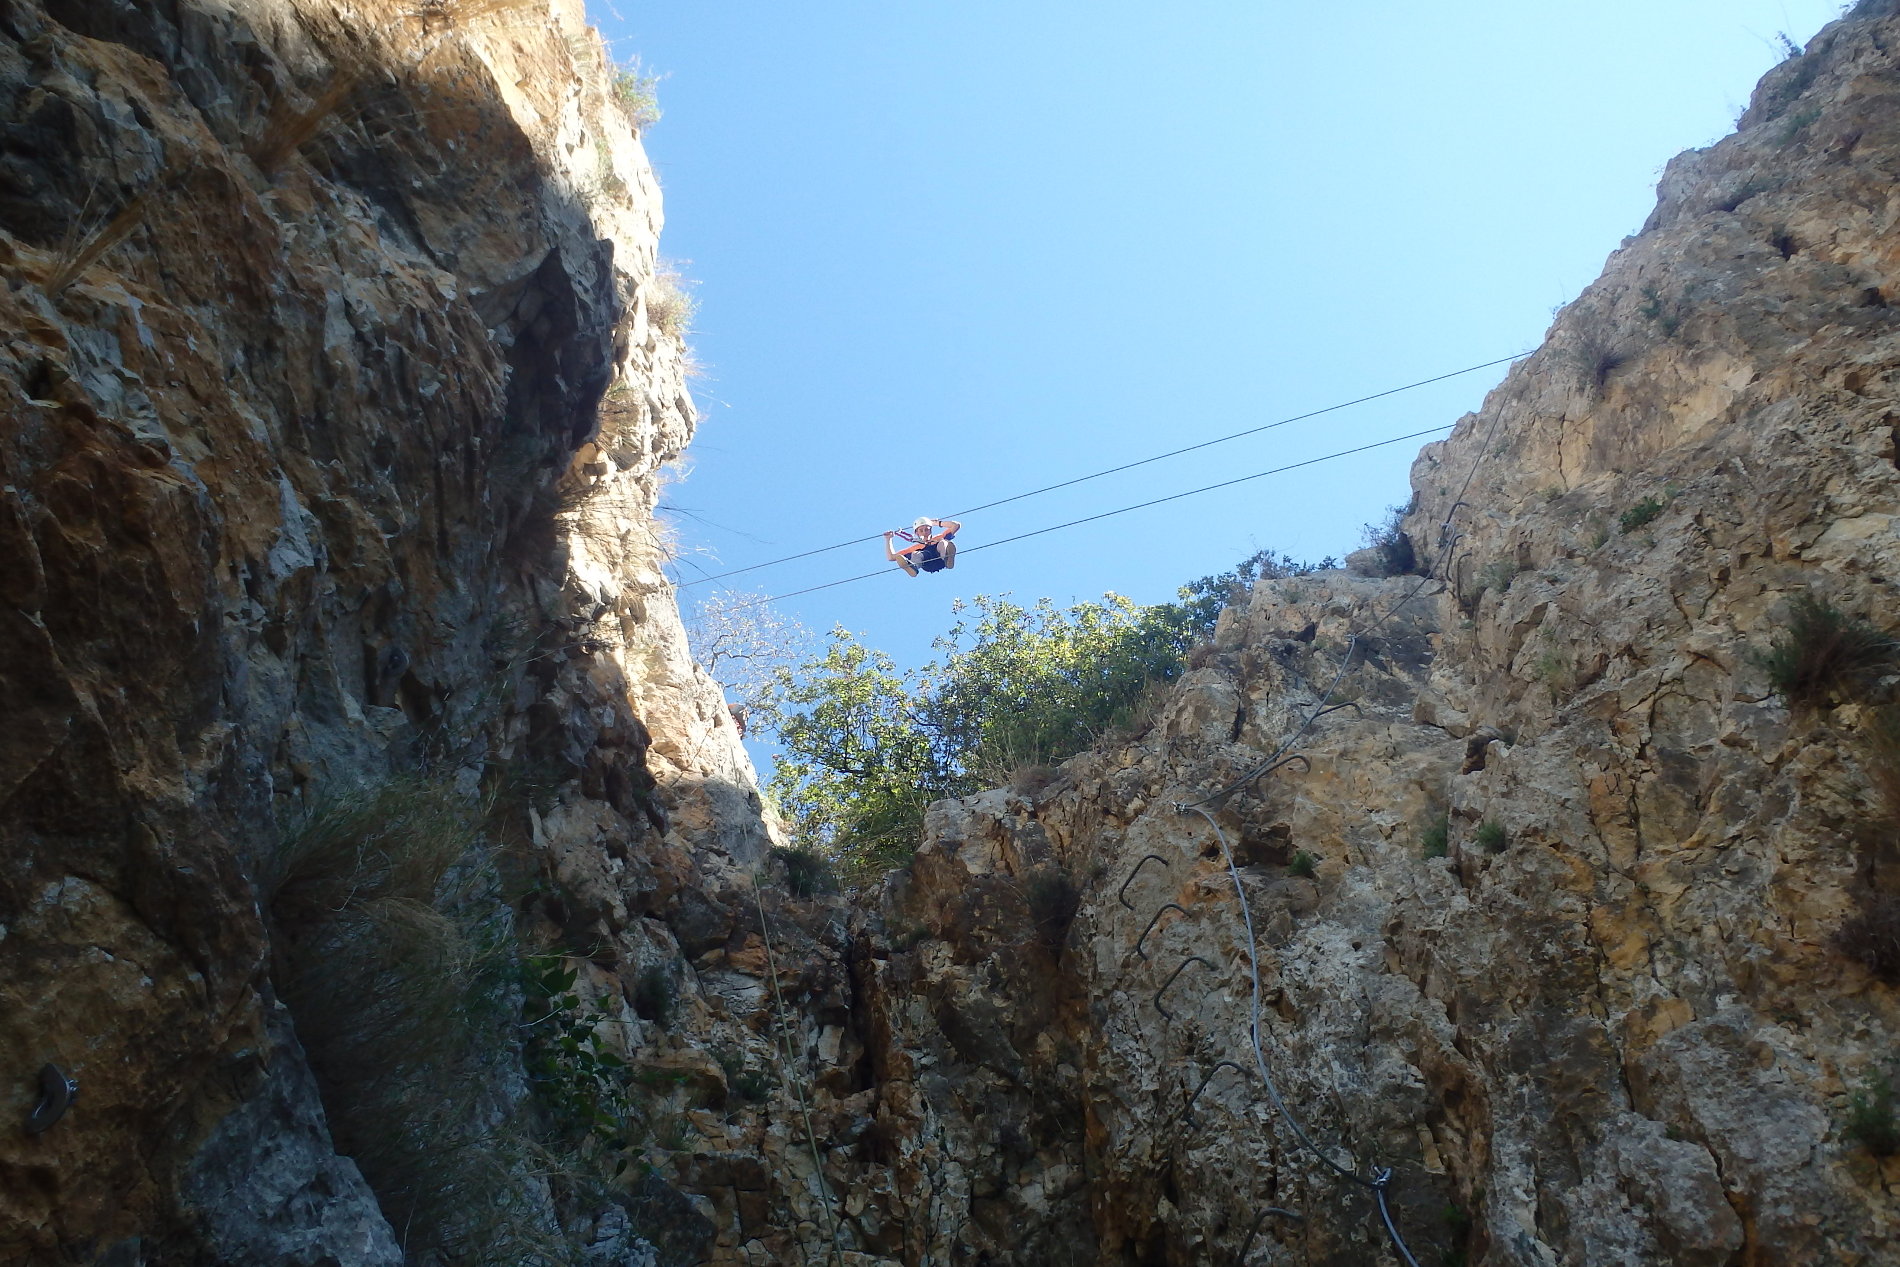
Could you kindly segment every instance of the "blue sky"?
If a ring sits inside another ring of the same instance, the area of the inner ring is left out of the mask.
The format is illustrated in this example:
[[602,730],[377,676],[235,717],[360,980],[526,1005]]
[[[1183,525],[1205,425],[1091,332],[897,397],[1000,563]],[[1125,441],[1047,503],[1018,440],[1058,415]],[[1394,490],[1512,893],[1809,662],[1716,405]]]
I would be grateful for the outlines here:
[[[1099,0],[588,2],[617,56],[659,72],[663,117],[646,138],[668,200],[663,250],[697,283],[700,428],[685,480],[667,492],[685,540],[682,580],[871,533],[1526,349],[1647,215],[1662,163],[1728,132],[1759,75],[1841,10],[1834,0],[1605,0],[1587,6],[1487,1],[1327,6],[1185,0],[1168,6]],[[782,608],[816,631],[841,623],[910,664],[923,660],[956,595],[1005,592],[1068,602],[1114,590],[1149,603],[1264,546],[1312,559],[1357,548],[1360,526],[1403,497],[1415,441],[968,557],[955,571],[912,580],[896,573],[788,600]],[[967,518],[964,547],[1454,420],[1502,377],[1499,368]],[[878,569],[882,548],[864,545],[727,581],[743,591],[777,594]]]

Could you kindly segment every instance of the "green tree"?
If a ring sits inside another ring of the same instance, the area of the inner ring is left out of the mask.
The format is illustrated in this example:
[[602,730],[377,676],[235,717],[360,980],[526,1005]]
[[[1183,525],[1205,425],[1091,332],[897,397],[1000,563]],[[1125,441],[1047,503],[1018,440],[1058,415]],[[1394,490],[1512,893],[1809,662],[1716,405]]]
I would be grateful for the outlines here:
[[928,737],[916,675],[899,672],[886,654],[863,646],[842,628],[835,628],[823,655],[795,670],[782,670],[776,696],[759,717],[783,745],[769,788],[801,845],[815,848],[843,863],[848,874],[900,863],[914,847],[924,808],[932,801],[971,790],[953,769],[946,768]]
[[900,671],[884,653],[865,647],[844,629],[833,629],[825,653],[795,668],[782,668],[758,719],[783,745],[770,788],[801,844],[833,858],[847,877],[860,880],[906,861],[919,841],[924,810],[930,803],[1001,783],[1022,768],[1060,762],[1135,721],[1146,699],[1182,673],[1189,647],[1210,635],[1222,609],[1262,578],[1301,574],[1315,567],[1263,550],[1226,572],[1181,586],[1178,602],[1145,606],[1117,594],[1062,609],[1046,598],[1026,607],[1003,596],[980,596],[957,606],[957,623],[934,643],[939,658],[915,671]]

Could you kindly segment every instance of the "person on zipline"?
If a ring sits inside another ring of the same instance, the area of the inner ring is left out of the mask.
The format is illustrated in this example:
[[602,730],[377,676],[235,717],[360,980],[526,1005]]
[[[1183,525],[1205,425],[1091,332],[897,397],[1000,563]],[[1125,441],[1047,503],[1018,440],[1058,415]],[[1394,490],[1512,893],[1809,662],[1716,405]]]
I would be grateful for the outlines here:
[[[897,530],[884,533],[887,558],[915,578],[921,571],[934,572],[954,567],[956,548],[953,539],[962,526],[957,520],[936,520],[920,516],[909,531]],[[900,536],[910,544],[893,549],[892,540]]]

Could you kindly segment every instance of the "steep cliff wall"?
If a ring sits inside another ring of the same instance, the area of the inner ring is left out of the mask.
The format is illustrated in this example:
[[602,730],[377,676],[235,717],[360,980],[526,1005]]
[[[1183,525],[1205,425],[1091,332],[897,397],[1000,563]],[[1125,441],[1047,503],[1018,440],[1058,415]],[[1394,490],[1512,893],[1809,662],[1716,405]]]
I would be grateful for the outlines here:
[[[686,653],[651,516],[660,468],[692,433],[675,295],[657,258],[658,196],[610,67],[570,1],[0,0],[0,711],[0,1261],[26,1263],[1014,1263],[1396,1263],[1370,1178],[1420,1263],[1878,1263],[1896,1256],[1896,1167],[1849,1130],[1851,1093],[1891,1069],[1899,964],[1840,934],[1895,902],[1891,680],[1791,708],[1759,661],[1808,595],[1892,629],[1900,403],[1900,15],[1871,0],[1765,79],[1736,136],[1670,166],[1657,214],[1486,403],[1414,467],[1416,575],[1327,573],[1261,584],[1234,607],[1145,728],[1034,781],[934,808],[917,860],[860,909],[771,883],[770,830],[722,699]],[[47,1064],[78,1080],[79,1100],[56,1117]]]
[[[355,850],[358,869],[411,846],[418,800],[449,805],[472,843],[460,864],[488,876],[490,914],[527,953],[586,955],[577,983],[616,1051],[663,1049],[682,959],[727,936],[736,881],[768,845],[751,771],[715,687],[693,667],[662,581],[651,513],[659,470],[693,430],[673,291],[656,259],[659,195],[612,72],[577,2],[239,0],[148,4],[6,0],[0,27],[0,620],[0,1262],[390,1263],[416,1241],[383,1190],[383,1211],[330,1133],[379,1131],[330,1034],[280,1005],[293,955],[271,906],[287,849],[356,804],[411,816]],[[607,1261],[641,1261],[621,1202],[565,1211],[518,1165],[553,1255],[565,1232]],[[518,1041],[504,1021],[483,1068],[493,1117],[526,1114]],[[49,1062],[79,1082],[79,1101],[48,1130],[23,1134]],[[693,1248],[710,1230],[663,1182],[642,1199]],[[426,1081],[408,1109],[419,1120],[439,1089]],[[334,925],[307,945],[346,951]],[[643,975],[658,1005],[632,1005]],[[314,1083],[297,1041],[319,1055]]]
[[[1325,573],[1263,584],[1233,610],[1144,736],[1069,761],[1055,781],[936,807],[915,866],[894,880],[856,961],[867,1055],[875,1069],[876,1166],[853,1189],[867,1237],[903,1261],[1206,1263],[1395,1263],[1372,1195],[1305,1150],[1270,1101],[1262,1066],[1324,1155],[1365,1179],[1391,1167],[1390,1208],[1420,1263],[1872,1264],[1900,1257],[1900,1167],[1849,1130],[1853,1092],[1892,1072],[1900,1009],[1878,954],[1840,934],[1893,894],[1894,807],[1882,798],[1892,755],[1876,710],[1846,694],[1791,708],[1761,662],[1806,596],[1893,630],[1900,559],[1895,430],[1900,389],[1900,16],[1881,0],[1860,7],[1764,79],[1735,136],[1668,167],[1657,212],[1477,413],[1419,456],[1405,531],[1429,577]],[[1253,993],[1236,883],[1250,906],[1261,978],[1262,1060],[1248,1041]],[[1063,924],[1063,877],[1081,890],[1073,927]]]

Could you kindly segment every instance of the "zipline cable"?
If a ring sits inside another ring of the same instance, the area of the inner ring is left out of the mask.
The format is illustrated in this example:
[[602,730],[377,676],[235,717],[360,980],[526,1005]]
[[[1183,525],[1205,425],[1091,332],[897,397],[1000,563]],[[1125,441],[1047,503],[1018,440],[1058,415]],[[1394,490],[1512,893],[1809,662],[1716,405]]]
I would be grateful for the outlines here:
[[[956,512],[945,517],[955,519],[1223,443],[1408,391],[1524,358],[1528,352],[1463,368],[1219,437],[1021,493]],[[861,537],[681,583],[675,588],[682,589],[882,539],[882,532]]]
[[[1123,507],[957,551],[959,557],[1053,532],[1297,469],[1449,430],[1455,424],[1447,424],[1402,435],[1287,465]],[[881,576],[897,574],[892,567],[887,566],[874,571],[799,590],[733,605],[729,610],[735,611]]]

